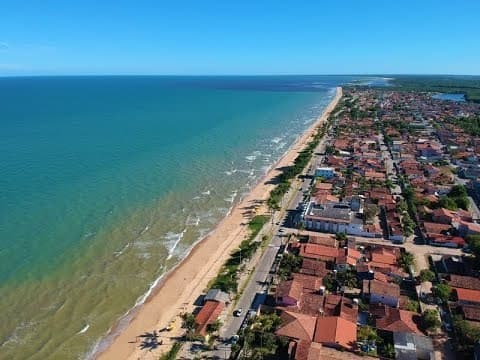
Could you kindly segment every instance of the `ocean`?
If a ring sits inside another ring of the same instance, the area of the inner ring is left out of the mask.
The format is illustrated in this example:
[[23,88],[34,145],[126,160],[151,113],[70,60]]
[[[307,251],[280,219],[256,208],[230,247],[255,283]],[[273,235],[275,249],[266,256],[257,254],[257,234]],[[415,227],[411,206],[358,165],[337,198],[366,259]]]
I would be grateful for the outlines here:
[[335,86],[355,81],[379,81],[378,79],[342,76],[214,77],[107,76],[103,77],[48,77],[0,78],[0,309],[0,359],[82,359],[91,351],[102,336],[135,305],[143,301],[152,284],[182,259],[196,242],[202,239],[230,210],[318,116],[333,97]]

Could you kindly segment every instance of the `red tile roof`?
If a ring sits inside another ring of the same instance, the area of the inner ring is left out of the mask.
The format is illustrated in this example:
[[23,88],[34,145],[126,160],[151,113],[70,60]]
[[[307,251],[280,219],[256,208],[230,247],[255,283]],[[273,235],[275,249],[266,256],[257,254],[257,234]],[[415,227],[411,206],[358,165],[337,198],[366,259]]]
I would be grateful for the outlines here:
[[304,257],[315,258],[319,258],[324,259],[328,261],[335,261],[335,259],[339,254],[339,249],[321,245],[314,244],[310,244],[301,244],[300,249],[300,256]]
[[316,317],[298,313],[287,311],[283,311],[281,314],[282,324],[276,332],[277,336],[284,336],[300,340],[312,341],[314,336],[316,321]]
[[458,300],[461,301],[466,301],[476,303],[480,303],[480,290],[474,290],[470,289],[458,288],[454,287],[453,289],[456,291]]
[[319,343],[330,344],[337,344],[345,348],[352,349],[357,339],[357,326],[356,324],[337,316],[333,316],[331,317],[319,317],[317,321],[315,332],[314,341]]
[[225,306],[224,302],[220,302],[208,300],[201,309],[199,313],[195,316],[195,321],[197,325],[197,332],[201,334],[201,335],[205,335],[206,333],[207,326],[215,321],[223,310]]
[[417,313],[412,312],[398,309],[394,308],[386,307],[386,316],[380,318],[376,320],[376,327],[379,329],[392,332],[408,332],[421,334],[421,332],[418,328],[414,320],[414,319],[418,321],[420,317]]

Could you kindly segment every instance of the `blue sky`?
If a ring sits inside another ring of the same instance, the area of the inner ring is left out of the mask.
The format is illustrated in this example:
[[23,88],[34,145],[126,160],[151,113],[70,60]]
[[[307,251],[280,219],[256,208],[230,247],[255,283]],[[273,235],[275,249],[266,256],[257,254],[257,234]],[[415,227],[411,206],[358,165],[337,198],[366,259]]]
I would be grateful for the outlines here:
[[209,1],[121,1],[99,0],[67,1],[30,1],[2,0],[0,15],[0,75],[85,74],[399,74],[403,73],[458,74],[480,74],[480,0],[443,1],[415,0],[387,0],[377,1],[361,0],[323,1],[291,0],[275,1]]

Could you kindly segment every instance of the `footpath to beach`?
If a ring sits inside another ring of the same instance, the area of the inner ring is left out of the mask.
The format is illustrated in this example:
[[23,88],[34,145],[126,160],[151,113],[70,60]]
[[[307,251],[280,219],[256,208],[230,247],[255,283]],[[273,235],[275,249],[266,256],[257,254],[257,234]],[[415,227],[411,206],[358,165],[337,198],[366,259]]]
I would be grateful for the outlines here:
[[[304,148],[318,127],[326,121],[342,96],[342,88],[338,87],[334,98],[316,121],[292,146],[289,150],[259,182],[244,199],[235,206],[229,215],[222,220],[211,234],[198,244],[176,269],[168,274],[138,311],[128,325],[113,339],[111,343],[97,358],[102,360],[137,359],[157,359],[163,353],[169,350],[170,346],[174,339],[182,336],[181,321],[179,315],[185,311],[193,311],[193,304],[206,288],[210,280],[215,277],[231,253],[249,233],[247,224],[250,219],[249,209],[260,201],[266,200],[274,186],[271,180],[279,175],[282,167],[292,165],[299,152]],[[175,327],[170,333],[162,332],[159,339],[164,344],[153,350],[140,348],[142,334],[165,328],[174,319]],[[267,212],[266,208],[260,210]]]

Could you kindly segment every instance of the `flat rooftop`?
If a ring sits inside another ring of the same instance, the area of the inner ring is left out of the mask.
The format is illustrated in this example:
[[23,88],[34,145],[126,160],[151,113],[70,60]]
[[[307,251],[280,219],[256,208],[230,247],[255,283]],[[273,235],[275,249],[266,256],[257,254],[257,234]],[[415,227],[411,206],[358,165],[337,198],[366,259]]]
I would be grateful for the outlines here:
[[312,217],[325,219],[338,220],[345,222],[349,222],[351,220],[353,212],[352,212],[348,203],[334,203],[316,204],[312,201],[308,206],[305,215],[307,217]]

